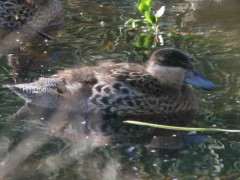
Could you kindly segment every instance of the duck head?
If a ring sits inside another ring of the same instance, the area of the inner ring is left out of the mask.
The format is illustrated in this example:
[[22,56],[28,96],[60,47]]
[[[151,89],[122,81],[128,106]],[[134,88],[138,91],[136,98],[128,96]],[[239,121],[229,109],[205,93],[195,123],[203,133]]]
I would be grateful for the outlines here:
[[208,80],[199,73],[194,67],[192,61],[192,59],[193,58],[179,50],[171,48],[163,48],[165,49],[160,49],[153,52],[147,65],[147,71],[151,74],[156,78],[157,78],[163,83],[171,85],[179,86],[179,87],[185,83],[188,84],[198,87],[205,90],[211,90],[216,89],[216,87],[212,82]]

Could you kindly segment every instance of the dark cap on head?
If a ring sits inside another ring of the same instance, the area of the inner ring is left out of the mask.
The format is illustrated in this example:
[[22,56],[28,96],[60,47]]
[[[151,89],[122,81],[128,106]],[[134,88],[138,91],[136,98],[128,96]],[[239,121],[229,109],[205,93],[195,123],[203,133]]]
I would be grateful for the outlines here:
[[152,61],[162,66],[183,67],[182,68],[190,69],[193,68],[193,65],[191,61],[191,57],[188,55],[179,50],[172,48],[163,48],[165,49],[160,49],[155,51],[151,54],[150,61]]

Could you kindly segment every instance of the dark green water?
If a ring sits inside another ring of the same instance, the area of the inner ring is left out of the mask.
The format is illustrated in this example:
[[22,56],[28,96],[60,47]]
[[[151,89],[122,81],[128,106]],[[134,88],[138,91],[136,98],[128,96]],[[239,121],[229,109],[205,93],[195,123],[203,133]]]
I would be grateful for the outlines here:
[[[240,145],[239,141],[240,135],[236,133],[198,133],[200,143],[189,145],[186,139],[167,137],[157,148],[149,147],[144,143],[132,144],[128,142],[111,145],[106,145],[105,137],[84,137],[74,132],[74,124],[66,133],[49,130],[48,126],[41,125],[35,121],[30,123],[16,123],[8,119],[25,104],[22,100],[7,89],[0,87],[0,161],[0,174],[4,174],[1,168],[8,172],[5,179],[143,179],[236,179],[240,177]],[[108,0],[104,1],[84,0],[61,0],[65,11],[64,22],[61,28],[50,33],[56,40],[45,42],[41,36],[27,43],[23,43],[19,49],[12,49],[10,43],[9,52],[15,55],[10,55],[5,52],[1,52],[0,59],[0,84],[11,84],[15,82],[29,82],[41,76],[54,74],[58,69],[83,65],[91,65],[103,60],[112,60],[116,62],[132,62],[141,63],[145,62],[154,45],[151,35],[142,32],[140,28],[134,30],[124,27],[124,23],[131,18],[140,18],[133,0]],[[181,0],[163,1],[156,0],[154,8],[158,9],[161,5],[166,5],[166,11],[160,21],[168,27],[163,35],[164,45],[157,47],[176,47],[188,52],[196,57],[196,65],[199,71],[218,86],[217,90],[209,92],[197,89],[200,106],[199,117],[191,122],[191,126],[198,127],[216,127],[240,129],[239,119],[240,115],[239,109],[240,105],[240,22],[240,2],[236,0],[199,0],[185,1]],[[55,127],[54,122],[65,115],[59,114],[52,116],[54,123],[50,127]],[[36,115],[32,115],[30,120],[41,119]],[[207,135],[205,141],[201,140],[202,135]],[[163,146],[170,141],[174,142],[168,146]]]

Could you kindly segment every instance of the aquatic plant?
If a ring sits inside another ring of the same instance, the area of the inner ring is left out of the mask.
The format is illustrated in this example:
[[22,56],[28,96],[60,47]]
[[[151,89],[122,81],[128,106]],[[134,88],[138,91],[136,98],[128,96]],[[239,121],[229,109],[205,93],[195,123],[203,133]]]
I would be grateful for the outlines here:
[[153,0],[138,0],[138,8],[139,12],[143,15],[144,19],[130,19],[124,24],[132,26],[132,28],[133,28],[137,27],[137,23],[141,23],[140,22],[144,24],[148,27],[153,27],[157,30],[159,28],[157,24],[159,17],[160,17],[164,14],[165,8],[165,6],[162,6],[159,10],[154,13],[153,9],[152,11],[152,6]]
[[[148,37],[148,42],[150,37],[155,40],[154,42],[159,42],[161,46],[162,44],[163,46],[163,39],[160,32],[160,28],[158,23],[159,17],[160,17],[164,14],[165,8],[165,6],[163,6],[158,10],[155,13],[152,8],[153,0],[138,0],[138,8],[139,12],[143,15],[143,19],[129,19],[125,24],[126,27],[135,29],[141,25],[141,26],[144,30],[145,33],[148,32],[148,35],[145,36]],[[143,37],[146,35],[140,35]],[[155,35],[156,38],[155,39],[153,35]],[[138,45],[140,44],[142,43],[138,43]],[[156,43],[155,44],[154,46],[156,46]]]
[[152,9],[152,4],[153,0],[138,0],[138,9],[144,16],[146,21],[153,26],[157,26],[158,18],[162,16],[163,15],[165,10],[165,6],[162,6],[155,14]]

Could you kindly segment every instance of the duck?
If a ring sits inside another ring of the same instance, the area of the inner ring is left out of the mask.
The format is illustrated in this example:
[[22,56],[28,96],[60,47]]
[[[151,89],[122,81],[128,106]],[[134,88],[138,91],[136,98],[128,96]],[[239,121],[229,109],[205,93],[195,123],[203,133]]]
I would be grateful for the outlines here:
[[62,18],[62,8],[60,2],[57,0],[50,0],[52,1],[46,0],[0,0],[0,28],[3,29],[14,30],[24,26],[24,25],[31,26],[31,28],[42,28],[48,26],[59,24],[61,24]]
[[193,57],[183,51],[173,48],[163,48],[154,50],[146,64],[126,63],[117,63],[110,61],[102,62],[94,66],[83,66],[76,68],[70,68],[58,71],[58,73],[48,77],[40,77],[36,82],[9,85],[5,85],[26,101],[26,103],[39,107],[43,107],[47,109],[55,109],[59,110],[80,112],[86,114],[101,114],[101,116],[118,117],[126,120],[128,118],[155,117],[165,117],[169,115],[187,113],[185,117],[197,113],[198,107],[197,96],[192,86],[195,86],[204,90],[212,90],[216,89],[216,85],[212,82],[200,74],[193,65]]

